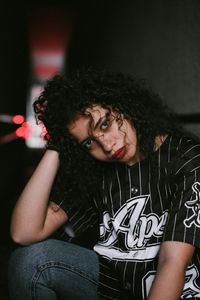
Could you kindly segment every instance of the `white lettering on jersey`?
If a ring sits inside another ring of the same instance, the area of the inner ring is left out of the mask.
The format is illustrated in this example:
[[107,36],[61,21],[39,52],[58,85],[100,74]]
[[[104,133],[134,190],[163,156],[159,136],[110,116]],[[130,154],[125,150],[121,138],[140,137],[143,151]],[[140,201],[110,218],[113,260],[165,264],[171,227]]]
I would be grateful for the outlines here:
[[[200,297],[200,287],[196,284],[196,280],[199,276],[199,273],[197,267],[194,265],[188,266],[185,277],[185,282],[181,297],[180,299],[190,299],[194,297]],[[154,279],[156,274],[156,271],[150,271],[143,277],[142,284],[143,296],[143,300],[147,300],[148,299],[148,295]]]
[[[147,243],[152,236],[159,238],[163,235],[163,231],[168,217],[168,211],[165,211],[160,217],[154,213],[151,213],[147,215],[143,214],[145,208],[150,195],[142,195],[130,199],[119,209],[113,218],[111,218],[109,212],[104,212],[103,217],[103,222],[100,226],[100,236],[101,240],[94,248],[95,251],[112,259],[125,259],[144,260],[153,259],[157,254],[159,250],[160,242],[147,245]],[[115,243],[119,234],[124,235],[124,244],[126,249],[123,251],[116,246]]]
[[195,199],[187,201],[185,204],[185,206],[193,211],[193,214],[188,218],[183,221],[184,225],[189,228],[190,227],[191,227],[193,223],[195,226],[200,227],[200,184],[199,182],[195,182],[192,186],[192,188],[194,192],[196,195]]

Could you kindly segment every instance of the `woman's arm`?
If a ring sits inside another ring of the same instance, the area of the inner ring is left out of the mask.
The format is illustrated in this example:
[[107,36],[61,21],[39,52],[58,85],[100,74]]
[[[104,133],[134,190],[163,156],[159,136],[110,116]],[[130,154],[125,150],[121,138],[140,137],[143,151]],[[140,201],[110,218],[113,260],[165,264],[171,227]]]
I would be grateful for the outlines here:
[[187,266],[191,259],[193,255],[195,248],[194,246],[181,242],[168,241],[162,243],[160,251],[158,267],[156,276],[150,291],[149,295],[148,300],[179,300],[184,286],[185,277],[185,273]]
[[44,155],[33,174],[26,185],[15,206],[11,219],[11,225],[10,230],[12,239],[17,243],[27,245],[44,239],[48,237],[67,221],[67,216],[63,209],[59,208],[55,203],[51,202],[49,203],[49,197],[53,183],[59,167],[59,161],[58,152],[51,150],[47,150]]

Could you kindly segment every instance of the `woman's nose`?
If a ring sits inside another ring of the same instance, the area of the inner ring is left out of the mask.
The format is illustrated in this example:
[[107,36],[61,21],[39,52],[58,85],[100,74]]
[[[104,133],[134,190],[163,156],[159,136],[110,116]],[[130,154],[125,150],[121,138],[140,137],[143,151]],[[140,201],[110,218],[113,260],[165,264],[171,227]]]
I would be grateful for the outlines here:
[[97,138],[99,143],[102,147],[105,152],[110,152],[112,149],[114,144],[114,140],[109,136],[105,134],[104,134],[100,136],[97,137],[99,138]]

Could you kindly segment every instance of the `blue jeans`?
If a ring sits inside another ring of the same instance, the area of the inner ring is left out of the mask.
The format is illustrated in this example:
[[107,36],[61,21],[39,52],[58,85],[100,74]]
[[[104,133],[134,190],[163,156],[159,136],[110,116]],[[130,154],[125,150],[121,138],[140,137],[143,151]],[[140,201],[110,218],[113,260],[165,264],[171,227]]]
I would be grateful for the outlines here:
[[102,299],[97,295],[99,271],[99,263],[97,254],[93,251],[73,244],[58,240],[50,239],[32,245],[18,248],[12,253],[9,261],[8,276],[8,283],[10,296],[11,300],[55,300],[92,299],[90,300]]

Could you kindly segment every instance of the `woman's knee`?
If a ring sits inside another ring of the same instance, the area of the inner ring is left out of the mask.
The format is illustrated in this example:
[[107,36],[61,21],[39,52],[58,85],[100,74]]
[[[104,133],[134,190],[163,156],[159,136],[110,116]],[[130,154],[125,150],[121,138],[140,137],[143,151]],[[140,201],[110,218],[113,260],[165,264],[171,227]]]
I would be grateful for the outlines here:
[[[47,286],[58,292],[58,294],[74,293],[74,282],[77,282],[77,293],[80,293],[81,290],[90,291],[95,294],[97,289],[99,267],[97,254],[93,251],[68,243],[61,241],[49,239],[45,241],[28,246],[17,248],[11,255],[9,262],[9,284],[11,288],[11,293],[16,294],[17,290],[24,293],[24,299],[29,299],[27,294],[34,288],[42,281],[42,286]],[[62,283],[60,287],[60,282],[65,282],[64,289]],[[19,299],[17,297],[11,299]]]
[[48,247],[51,247],[52,242],[50,241],[45,241],[37,243],[27,246],[19,247],[12,252],[9,259],[8,269],[8,273],[9,279],[14,278],[18,279],[23,278],[23,280],[27,279],[29,276],[29,273],[31,277],[33,273],[34,272],[38,265],[42,263],[42,261],[46,261],[47,259],[46,254],[48,253],[44,250]]
[[40,266],[52,261],[62,262],[66,264],[73,265],[77,267],[90,272],[93,273],[95,269],[98,273],[98,259],[97,254],[93,251],[83,248],[73,244],[53,239],[49,239],[44,241],[27,246],[17,248],[11,255],[9,261],[9,274],[12,274],[12,277],[20,272],[21,276],[29,277],[28,274],[32,274]]

